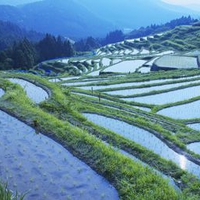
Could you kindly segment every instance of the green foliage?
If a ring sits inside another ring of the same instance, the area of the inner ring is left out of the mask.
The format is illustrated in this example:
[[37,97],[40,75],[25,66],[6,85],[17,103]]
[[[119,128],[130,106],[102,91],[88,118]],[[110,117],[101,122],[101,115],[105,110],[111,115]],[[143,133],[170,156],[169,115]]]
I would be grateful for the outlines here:
[[[137,30],[133,30],[128,36],[128,38],[136,38],[145,36],[150,35],[155,35],[153,34],[164,32],[168,30],[174,29],[176,26],[187,25],[191,24],[197,21],[198,20],[193,19],[189,16],[187,17],[183,17],[176,19],[172,20],[169,22],[165,24],[157,25],[153,24],[155,25],[148,26],[144,28],[145,27],[142,27]],[[170,37],[169,34],[168,37]]]
[[23,200],[25,196],[25,194],[23,195],[19,195],[16,191],[16,194],[12,194],[10,190],[8,189],[8,185],[6,184],[0,183],[0,199],[3,200]]
[[[63,121],[33,105],[26,101],[22,104],[20,99],[4,98],[0,100],[0,107],[13,112],[13,114],[30,122],[37,119],[38,125],[38,130],[44,133],[49,133],[58,140],[72,152],[76,156],[83,159],[88,164],[100,174],[107,178],[116,188],[118,191],[121,199],[144,199],[148,196],[151,199],[161,198],[166,199],[169,197],[173,200],[178,199],[178,194],[159,176],[155,174],[150,170],[135,162],[125,157],[108,146],[106,146],[103,142],[82,129],[72,126],[67,121]],[[68,101],[70,101],[70,96],[64,96],[62,92],[53,84],[49,83],[42,79],[41,83],[52,88],[52,98],[46,106],[48,110],[52,108],[51,112],[59,112],[59,114],[68,113],[76,117],[76,109],[73,108],[73,99],[70,105],[71,109],[67,109],[69,106]],[[39,81],[40,79],[30,75],[26,77]],[[17,87],[11,92],[17,93],[18,88]],[[7,92],[9,92],[9,88],[7,86]],[[163,188],[159,188],[161,184]]]
[[94,38],[90,36],[90,37],[85,38],[87,39],[83,39],[81,40],[76,42],[74,46],[76,51],[91,51],[100,47],[101,46],[98,40],[99,39],[94,39]]
[[42,61],[51,59],[59,57],[69,57],[74,55],[73,47],[69,41],[63,41],[61,37],[59,35],[57,38],[49,34],[46,34],[45,38],[38,43],[37,47],[39,50],[39,61]]
[[109,33],[109,35],[108,33],[106,37],[102,42],[103,45],[114,43],[121,41],[123,41],[125,37],[125,36],[121,30],[116,30],[112,32]]
[[39,62],[59,57],[69,57],[74,55],[74,50],[72,44],[67,40],[63,40],[59,35],[56,39],[54,36],[47,34],[45,38],[41,40],[38,44],[31,43],[28,39],[24,39],[20,42],[16,43],[10,48],[0,53],[0,69],[23,69],[27,70],[30,69]]
[[[165,119],[164,117],[154,115],[153,113],[145,114],[139,110],[133,109],[129,106],[118,102],[111,102],[110,104],[116,106],[121,106],[121,110],[111,109],[103,106],[104,100],[101,104],[95,104],[95,99],[91,104],[88,98],[81,98],[71,94],[70,90],[60,89],[56,84],[50,83],[43,79],[32,75],[23,75],[24,78],[37,82],[51,89],[52,96],[49,100],[45,101],[38,106],[35,105],[25,97],[25,93],[22,94],[21,98],[16,98],[22,91],[19,87],[3,80],[0,81],[0,86],[6,89],[6,93],[0,100],[0,107],[5,109],[11,112],[17,116],[26,120],[30,123],[37,119],[38,129],[42,132],[51,136],[57,139],[65,146],[76,156],[82,159],[100,174],[109,180],[118,190],[121,199],[184,199],[199,199],[199,181],[195,177],[191,177],[187,172],[180,169],[172,162],[168,162],[152,152],[112,132],[88,122],[78,111],[87,111],[99,113],[109,116],[114,116],[129,123],[149,130],[158,132],[167,141],[169,141],[185,150],[185,146],[176,135],[172,135],[170,131],[163,125],[165,121],[174,123],[174,127],[178,126],[177,130],[184,134],[184,127],[174,121]],[[179,185],[184,194],[177,194],[173,189],[169,187],[168,183],[149,169],[148,169],[119,153],[110,146],[105,145],[103,140],[116,147],[124,150],[147,163],[152,167],[157,169],[165,174],[169,175],[177,181],[181,182]],[[157,79],[165,77],[176,77],[184,75],[190,76],[200,73],[196,70],[189,71],[183,70],[184,71],[164,72],[159,72],[149,75],[140,75],[140,77],[133,74],[112,81],[116,83],[126,81],[141,81],[151,79]],[[21,74],[3,74],[4,77],[14,76],[21,77]],[[74,122],[76,126],[71,126],[68,121]],[[131,110],[124,110],[126,108]],[[133,113],[128,111],[134,111]],[[156,120],[156,126],[154,120]]]

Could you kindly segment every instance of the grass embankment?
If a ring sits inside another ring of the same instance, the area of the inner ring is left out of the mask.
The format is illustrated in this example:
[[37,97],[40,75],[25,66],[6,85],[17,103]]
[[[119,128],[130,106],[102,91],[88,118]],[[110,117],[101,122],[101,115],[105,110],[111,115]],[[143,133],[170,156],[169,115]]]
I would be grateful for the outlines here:
[[[120,111],[124,111],[124,113],[123,115],[127,113],[131,113],[132,117],[137,117],[139,116],[147,118],[148,120],[154,123],[159,124],[164,128],[175,134],[178,132],[183,131],[183,130],[186,126],[178,121],[174,120],[170,118],[159,115],[155,115],[154,113],[150,112],[145,112],[134,106],[139,106],[143,108],[149,108],[144,106],[143,104],[130,104],[132,105],[122,102],[124,103],[117,101],[119,100],[114,98],[111,100],[113,101],[104,99],[105,98],[101,96],[99,102],[99,94],[96,92],[90,93],[92,92],[81,93],[83,92],[76,92],[74,93],[73,94],[74,98],[78,100],[77,98],[78,98],[85,102],[91,102],[94,106],[97,105],[102,105],[108,108],[111,108],[116,109]],[[85,96],[80,94],[85,94],[90,95],[92,96]],[[190,131],[191,133],[191,128]]]
[[[185,82],[185,80],[176,80],[176,78],[181,77],[191,77],[189,78],[188,78],[187,82],[193,80],[198,80],[198,78],[192,78],[195,76],[200,74],[200,71],[196,69],[192,69],[194,70],[174,70],[173,73],[171,71],[163,72],[156,72],[152,74],[152,73],[146,75],[142,74],[131,74],[124,77],[120,77],[114,78],[114,81],[108,80],[110,81],[105,81],[101,82],[88,84],[87,86],[97,86],[101,86],[105,85],[106,86],[111,85],[113,86],[117,84],[141,82],[141,86],[131,87],[121,87],[120,90],[123,89],[129,89],[154,86],[164,85],[166,83],[150,84],[143,84],[144,81],[156,80],[161,79],[165,80],[169,83],[168,84]],[[150,108],[155,112],[162,107],[161,107],[154,105],[144,103],[134,102],[125,101],[109,95],[103,93],[100,91],[113,91],[120,88],[97,90],[83,90],[78,88],[70,87],[72,91],[79,92],[85,94],[87,94],[98,97],[100,96],[103,99],[111,100],[117,102],[121,103],[125,103],[129,105],[145,107]],[[188,86],[182,86],[178,87],[166,90],[154,91],[144,94],[132,95],[129,97],[136,97],[150,95],[156,94],[164,92],[167,92],[188,87]],[[170,77],[174,79],[174,81],[167,81]],[[194,86],[199,84],[192,84],[189,87]],[[165,105],[161,105],[163,106],[163,108],[168,105],[166,103]],[[100,78],[97,79],[100,81]],[[174,104],[169,104],[169,105],[173,105]],[[125,96],[120,96],[123,97]]]
[[[188,174],[186,176],[185,172],[176,167],[175,166],[175,165],[171,163],[172,164],[171,169],[167,163],[167,165],[163,164],[160,160],[159,156],[155,155],[156,159],[155,156],[151,161],[160,167],[164,166],[165,170],[162,171],[173,173],[176,174],[174,177],[180,178],[183,184],[183,190],[185,194],[186,192],[188,197],[193,196],[194,198],[194,194],[198,194],[199,192],[198,188],[199,186],[199,181],[197,180],[193,177]],[[57,87],[56,90],[60,95],[56,95],[61,97],[63,98],[57,99],[53,98],[47,102],[44,102],[42,105],[46,110],[60,118],[66,118],[63,116],[67,115],[67,120],[69,116],[74,117],[80,117],[81,115],[76,112],[74,111],[76,110],[71,110],[69,109],[73,107],[68,107],[68,102],[66,105],[66,98],[65,101],[64,101],[60,99],[64,98],[60,90],[59,93]],[[136,152],[138,153],[139,151],[143,153],[144,159],[145,160],[148,158],[152,158],[152,152],[149,151],[148,154],[146,149],[139,147],[138,152],[136,151],[135,150],[137,145],[134,145],[122,137],[121,138],[117,137],[117,135],[109,134],[109,138],[112,135],[111,140],[105,140],[111,143],[115,143],[120,144],[120,148],[122,146],[126,147],[124,149],[128,151],[130,148],[129,152]],[[83,141],[77,144],[79,149],[74,148],[76,147],[76,142],[79,142],[74,138],[75,139],[71,140],[70,145],[72,142],[75,146],[72,147],[67,145],[68,148],[73,149],[75,154],[81,157],[83,156],[86,161],[86,163],[89,158],[89,162],[95,158],[101,159],[102,154],[100,157],[94,154],[93,153],[91,158],[90,152],[85,152],[84,147]],[[102,174],[116,186],[116,184],[106,175],[100,170],[98,166],[97,167],[92,165],[100,174]],[[71,106],[77,107],[78,103],[73,100],[73,103],[71,103]],[[101,138],[108,138],[108,136],[104,135],[103,134]],[[112,163],[112,159],[109,162],[109,157],[105,155],[103,155],[107,157],[108,161],[108,162]],[[61,138],[61,140],[66,142],[65,139]],[[107,150],[113,152],[110,147],[109,149]],[[82,124],[84,121],[82,116],[82,118]],[[100,143],[104,146],[99,140],[98,139],[99,143]],[[162,163],[162,164],[159,165],[160,161]],[[186,190],[184,187],[187,185]],[[68,96],[68,100],[70,100],[69,96]],[[93,137],[90,134],[89,137]],[[82,150],[82,144],[84,148]],[[94,149],[92,148],[90,145],[90,149]],[[179,171],[177,171],[173,169],[177,169]],[[50,130],[56,130],[54,129],[56,128],[52,129]],[[118,191],[120,191],[117,186]],[[70,93],[66,94],[70,95]],[[132,149],[131,151],[131,147],[132,145]],[[130,161],[131,163],[134,161]],[[105,170],[105,166],[103,166],[104,168]],[[82,133],[82,130],[78,130],[81,131]],[[44,130],[46,130],[45,127]],[[103,133],[105,132],[100,132]],[[70,139],[72,138],[67,138]],[[103,147],[106,148],[108,147]],[[78,151],[79,153],[76,152]],[[119,164],[120,166],[120,161]],[[175,173],[173,172],[176,171]]]
[[[0,80],[0,86],[6,90],[6,94],[0,99],[0,108],[16,116],[22,120],[33,126],[33,121],[37,119],[38,125],[37,129],[61,142],[63,146],[70,150],[74,155],[82,159],[100,174],[104,176],[108,180],[115,186],[119,193],[120,199],[161,199],[165,200],[172,199],[178,199],[185,198],[178,194],[169,186],[167,182],[150,170],[137,163],[117,152],[108,146],[106,146],[103,142],[87,132],[79,128],[71,126],[68,122],[61,120],[50,114],[45,112],[29,100],[21,88],[6,81]],[[40,82],[48,87],[49,85],[52,92],[52,97],[51,102],[54,107],[49,104],[49,109],[57,109],[50,112],[61,112],[68,112],[71,114],[75,114],[75,110],[76,104],[70,100],[70,97],[66,98],[59,89],[55,85],[48,83],[44,80]],[[30,78],[39,80],[39,78],[26,76]]]
[[[91,123],[80,118],[82,124],[86,125],[87,129],[98,137],[115,146],[126,151],[135,156],[141,160],[147,163],[151,166],[164,173],[174,178],[177,182],[181,182],[180,186],[183,191],[185,190],[185,187],[187,187],[187,190],[191,192],[192,190],[194,193],[194,188],[196,188],[195,193],[200,194],[198,189],[200,182],[187,173],[176,166],[173,162],[167,161],[163,159],[156,154],[138,145],[132,141],[130,141],[112,132]],[[178,145],[184,149],[185,149],[184,144],[178,141],[176,137],[171,135],[166,131],[160,127],[149,123],[144,119],[139,119],[139,117],[135,120],[130,118],[128,123],[137,124],[137,126],[142,126],[143,128],[148,127],[151,131],[154,130],[158,131],[160,133],[164,134],[163,136],[171,140],[174,144]],[[99,110],[93,107],[89,107],[87,102],[87,106],[81,110],[84,111],[101,114],[101,116],[103,112],[105,116],[121,118],[125,119],[124,115],[120,115],[116,110],[109,111],[113,113],[106,112],[107,108],[103,109],[103,107],[99,107]]]
[[25,194],[23,195],[19,195],[17,192],[14,194],[10,191],[7,184],[0,182],[0,200],[23,200],[25,198]]
[[[100,103],[97,98],[96,100],[88,97],[84,97],[80,99],[86,103],[87,104],[89,100],[92,104],[102,105],[106,106],[101,108],[102,111],[106,108],[106,109],[109,113],[110,116],[115,115],[116,109],[117,108],[118,116],[120,112],[121,114],[122,119],[124,116],[128,117],[130,122],[134,123],[134,118],[139,119],[139,116],[145,122],[139,122],[139,124],[136,120],[135,124],[138,126],[142,125],[143,128],[148,127],[147,129],[155,130],[156,131],[160,133],[165,133],[164,135],[164,139],[166,139],[170,141],[189,153],[190,154],[192,154],[195,158],[199,158],[199,156],[190,151],[186,149],[185,144],[193,142],[198,141],[200,140],[200,136],[199,132],[192,129],[188,127],[183,123],[182,124],[181,120],[176,120],[166,117],[160,115],[156,115],[152,113],[143,112],[143,111],[135,109],[130,107],[125,104],[113,102],[103,101],[101,99]],[[177,135],[172,137],[171,138],[171,133]],[[112,108],[115,108],[115,110],[111,112]],[[160,131],[159,127],[159,125],[161,129],[162,128]],[[151,123],[151,125],[149,124],[147,123]]]
[[[179,168],[173,163],[169,161],[167,161],[159,157],[159,156],[135,143],[126,139],[125,138],[105,129],[91,123],[80,117],[79,119],[80,123],[75,122],[75,124],[85,128],[91,133],[120,149],[122,149],[126,151],[135,156],[141,160],[147,163],[151,166],[164,173],[165,174],[169,175],[174,178],[177,182],[181,182],[180,188],[184,190],[185,186],[187,185],[187,189],[194,186],[196,183],[193,185],[193,183],[197,181],[198,185],[198,180],[191,178],[191,175],[188,174],[184,171]],[[107,108],[99,107],[99,109],[95,109],[93,105],[90,110],[88,106],[89,102],[85,102],[86,107],[81,110],[88,111],[102,114],[102,110],[106,112],[104,109],[108,110]],[[113,110],[111,110],[109,114],[109,111],[107,112],[108,116],[120,116],[118,115],[120,114]],[[83,106],[83,102],[79,103]],[[198,190],[195,191],[198,193]],[[138,121],[139,123],[139,119],[138,117]],[[194,182],[192,181],[195,180]]]

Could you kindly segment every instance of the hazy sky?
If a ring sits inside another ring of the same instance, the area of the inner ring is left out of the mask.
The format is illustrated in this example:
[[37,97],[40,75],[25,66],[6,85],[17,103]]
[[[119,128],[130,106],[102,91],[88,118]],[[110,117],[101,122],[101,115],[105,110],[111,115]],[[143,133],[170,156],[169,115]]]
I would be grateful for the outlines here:
[[[159,1],[163,1],[163,2],[175,5],[178,5],[186,7],[195,9],[199,9],[200,11],[200,0],[156,0]],[[19,5],[17,4],[20,4],[29,3],[37,1],[42,1],[40,0],[0,0],[0,4]],[[92,0],[90,1],[94,1],[94,2],[96,1]],[[132,0],[133,2],[134,4],[134,0]],[[91,0],[87,0],[89,1]]]
[[[159,0],[157,1],[162,1],[168,3],[176,5],[183,5],[185,6],[193,4],[200,5],[200,0]],[[36,1],[40,1],[38,0],[0,0],[0,4],[12,4],[14,5],[19,4],[28,3]],[[133,2],[135,1],[133,0],[132,0]]]
[[176,5],[181,5],[185,6],[192,5],[200,5],[200,0],[161,0],[164,2]]
[[22,4],[29,3],[37,1],[40,1],[38,0],[0,0],[0,4],[16,5]]
[[174,5],[178,5],[194,10],[199,12],[200,10],[200,0],[160,0],[166,3],[172,4]]

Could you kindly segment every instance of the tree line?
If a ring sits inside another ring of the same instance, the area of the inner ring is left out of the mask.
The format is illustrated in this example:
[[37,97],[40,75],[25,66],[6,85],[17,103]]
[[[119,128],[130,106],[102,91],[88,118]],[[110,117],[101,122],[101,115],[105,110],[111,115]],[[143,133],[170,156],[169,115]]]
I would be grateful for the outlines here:
[[79,51],[88,51],[92,49],[98,48],[105,45],[118,42],[127,39],[131,39],[138,38],[163,32],[170,30],[176,27],[176,26],[185,25],[190,25],[197,22],[199,20],[194,19],[190,16],[186,17],[184,16],[180,17],[180,18],[172,20],[171,21],[164,24],[160,24],[160,25],[153,24],[149,26],[145,27],[141,27],[138,29],[136,29],[127,34],[124,34],[122,30],[116,30],[111,32],[107,34],[105,38],[96,38],[89,37],[85,39],[83,39],[75,43],[75,49]]
[[69,57],[73,56],[75,51],[74,50],[73,46],[69,40],[65,40],[60,36],[56,37],[50,34],[46,34],[46,35],[43,39],[36,43],[32,42],[26,38],[18,42],[14,42],[12,46],[5,50],[0,52],[0,69],[2,70],[15,69],[22,69],[27,70],[32,68],[36,64],[45,60],[54,59],[60,57]]
[[[182,17],[178,19],[173,20],[165,24],[159,25],[153,25],[137,29],[128,34],[124,34],[121,30],[116,30],[109,33],[103,38],[97,38],[89,37],[78,41],[73,44],[69,41],[60,36],[56,37],[50,34],[46,34],[42,39],[35,40],[42,36],[34,32],[33,34],[29,32],[29,37],[22,39],[17,39],[20,35],[24,35],[24,31],[20,29],[12,24],[8,23],[0,22],[0,33],[2,33],[0,40],[0,47],[8,41],[4,36],[7,33],[11,39],[11,35],[15,34],[14,38],[18,41],[6,49],[4,48],[0,53],[0,70],[13,69],[31,69],[35,65],[41,62],[46,60],[53,59],[61,57],[69,57],[73,56],[77,52],[93,51],[93,50],[105,45],[118,42],[123,40],[128,39],[136,38],[158,33],[171,29],[179,25],[189,25],[193,23],[197,22],[197,20],[193,19],[190,16],[186,17]],[[35,37],[30,37],[30,35],[33,36]]]

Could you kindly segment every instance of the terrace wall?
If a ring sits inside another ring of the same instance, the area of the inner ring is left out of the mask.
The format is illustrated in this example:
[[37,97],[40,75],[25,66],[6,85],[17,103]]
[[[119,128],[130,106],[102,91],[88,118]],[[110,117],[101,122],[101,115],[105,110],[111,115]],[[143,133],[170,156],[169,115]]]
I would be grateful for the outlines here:
[[165,71],[178,69],[179,68],[169,67],[171,66],[167,67],[158,66],[155,62],[151,67],[151,71],[155,71],[164,70]]

